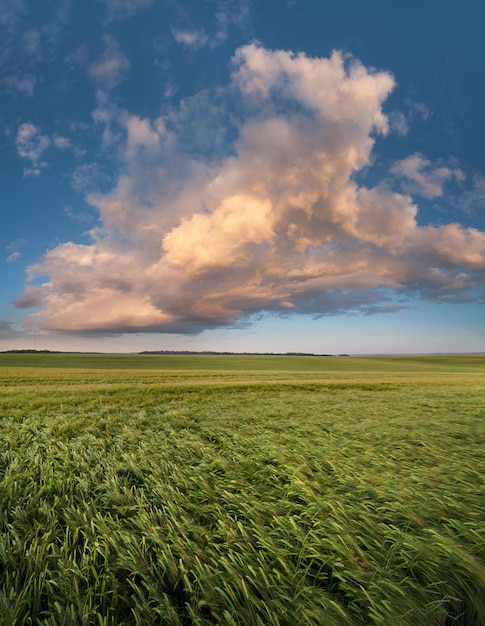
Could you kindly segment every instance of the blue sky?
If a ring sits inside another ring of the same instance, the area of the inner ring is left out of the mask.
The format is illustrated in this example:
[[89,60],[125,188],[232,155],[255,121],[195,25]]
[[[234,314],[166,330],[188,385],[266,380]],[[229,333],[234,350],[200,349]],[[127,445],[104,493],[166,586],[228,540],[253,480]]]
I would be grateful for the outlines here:
[[0,156],[3,169],[0,240],[0,350],[19,348],[116,351],[160,349],[341,353],[475,352],[485,350],[485,125],[483,121],[485,54],[485,5],[478,0],[389,3],[385,1],[325,3],[309,0],[44,0],[0,0]]

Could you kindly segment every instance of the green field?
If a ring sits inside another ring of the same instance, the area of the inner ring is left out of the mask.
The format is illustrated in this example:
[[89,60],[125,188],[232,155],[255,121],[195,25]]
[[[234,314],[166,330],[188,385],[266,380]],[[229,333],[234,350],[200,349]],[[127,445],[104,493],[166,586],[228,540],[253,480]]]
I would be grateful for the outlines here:
[[387,357],[311,357],[265,356],[0,354],[0,625],[89,625],[299,625],[468,626],[485,624],[485,356]]

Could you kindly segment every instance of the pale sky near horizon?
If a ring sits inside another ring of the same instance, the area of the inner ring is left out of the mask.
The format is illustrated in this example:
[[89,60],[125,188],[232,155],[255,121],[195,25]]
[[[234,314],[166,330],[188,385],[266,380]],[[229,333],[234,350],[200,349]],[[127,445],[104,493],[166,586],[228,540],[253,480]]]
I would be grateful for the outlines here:
[[390,3],[380,0],[327,3],[312,0],[47,0],[0,0],[0,156],[3,169],[0,242],[0,350],[25,348],[125,352],[166,349],[248,352],[384,353],[485,352],[485,39],[485,4],[479,0]]

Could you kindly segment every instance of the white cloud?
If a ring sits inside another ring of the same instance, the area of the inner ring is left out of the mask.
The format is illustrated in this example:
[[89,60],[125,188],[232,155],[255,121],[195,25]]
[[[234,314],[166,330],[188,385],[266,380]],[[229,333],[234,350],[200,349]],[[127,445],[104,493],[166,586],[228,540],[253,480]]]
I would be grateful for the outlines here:
[[[182,130],[192,115],[201,115],[183,102],[178,111],[153,120],[114,110],[100,101],[98,118],[117,132],[121,174],[109,193],[91,192],[87,199],[99,213],[100,226],[92,231],[89,245],[65,243],[49,251],[38,264],[29,268],[29,279],[44,278],[44,285],[16,304],[43,306],[34,316],[45,329],[93,333],[156,331],[193,332],[219,325],[233,324],[256,312],[327,314],[345,311],[368,313],[394,309],[389,299],[392,294],[419,295],[434,300],[458,300],[472,297],[485,283],[485,233],[455,224],[423,227],[418,225],[419,208],[407,193],[394,192],[383,182],[370,189],[356,183],[358,171],[371,166],[375,134],[388,132],[389,123],[381,107],[395,85],[391,73],[373,72],[336,52],[329,58],[315,58],[249,45],[236,51],[232,83],[224,97],[236,97],[246,115],[238,124],[237,139],[225,153],[215,150],[210,160],[206,147],[190,153]],[[456,167],[433,167],[422,155],[414,155],[396,164],[394,174],[430,197],[438,197],[446,180],[459,175]]]
[[43,158],[46,151],[51,147],[63,150],[71,147],[71,143],[68,138],[56,134],[51,137],[45,134],[42,134],[39,128],[30,122],[25,122],[19,126],[16,137],[16,141],[17,154],[22,158],[30,161],[30,166],[24,169],[24,176],[39,177],[43,169],[47,168],[47,163]]
[[127,136],[125,153],[127,158],[133,157],[140,148],[152,150],[157,150],[160,145],[160,140],[166,133],[165,125],[161,119],[156,119],[153,124],[150,120],[140,118],[135,115],[122,114],[121,121],[127,132]]
[[174,38],[176,42],[184,45],[188,47],[196,50],[202,48],[208,42],[208,38],[204,31],[199,29],[195,30],[187,30],[172,28],[172,33]]
[[19,126],[16,138],[16,142],[17,152],[19,156],[31,162],[31,167],[24,169],[24,176],[38,176],[43,168],[48,164],[41,159],[44,153],[50,145],[51,141],[48,136],[41,134],[39,130],[34,124],[28,123],[24,123]]
[[64,150],[71,147],[71,141],[67,138],[63,136],[58,135],[54,135],[52,138],[53,144],[54,142],[55,147],[61,150]]
[[395,175],[404,179],[403,186],[407,192],[425,197],[431,199],[439,197],[443,195],[443,185],[448,181],[452,179],[463,180],[463,172],[458,168],[453,168],[442,166],[432,168],[431,162],[418,153],[416,153],[406,158],[397,162],[392,166],[391,171]]
[[100,58],[89,66],[88,71],[89,76],[103,89],[110,90],[125,80],[127,74],[130,68],[130,62],[121,50],[118,43],[111,36],[105,36],[104,40],[105,48]]

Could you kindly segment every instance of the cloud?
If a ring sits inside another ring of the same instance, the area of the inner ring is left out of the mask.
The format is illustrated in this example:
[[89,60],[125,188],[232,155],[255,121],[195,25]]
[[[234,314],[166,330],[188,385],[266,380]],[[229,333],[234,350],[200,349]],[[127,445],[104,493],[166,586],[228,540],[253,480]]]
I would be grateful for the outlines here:
[[35,308],[42,305],[44,296],[43,292],[41,288],[30,285],[28,285],[23,294],[13,302],[16,308],[23,309]]
[[128,17],[143,9],[147,8],[152,4],[153,0],[100,0],[106,5],[108,18],[110,20],[120,19]]
[[[0,83],[6,87],[7,92],[32,97],[37,84],[41,84],[43,80],[42,73],[38,72],[41,63],[52,63],[56,58],[59,46],[66,33],[66,26],[70,21],[72,0],[59,0],[54,3],[46,2],[42,5],[42,13],[33,14],[33,3],[20,0],[0,0],[0,37],[2,44],[1,60],[2,68],[2,76]],[[36,26],[29,26],[34,21]]]
[[58,135],[54,135],[52,139],[53,143],[54,143],[55,147],[61,150],[64,150],[71,147],[71,141],[67,138],[63,136]]
[[[250,8],[251,0],[208,0],[207,5],[214,6],[214,26],[209,36],[204,29],[191,27],[177,28],[172,27],[172,35],[177,42],[195,50],[199,49],[207,45],[214,49],[215,48],[226,41],[232,27],[243,32],[248,39],[248,31]],[[184,18],[185,16],[185,11],[181,11]]]
[[121,50],[118,43],[111,37],[106,35],[104,38],[105,49],[100,58],[89,66],[88,71],[88,75],[103,89],[110,90],[125,80],[126,75],[130,68],[130,62]]
[[63,150],[71,147],[70,139],[56,134],[51,137],[42,133],[38,127],[28,121],[20,125],[18,129],[15,141],[18,155],[22,158],[30,161],[30,167],[24,168],[24,176],[39,177],[42,171],[48,164],[43,158],[46,151],[52,146],[58,149]]
[[48,136],[42,135],[37,127],[30,123],[24,123],[19,126],[16,138],[16,142],[17,152],[19,156],[31,162],[31,167],[24,170],[24,176],[39,176],[42,168],[46,167],[47,163],[41,159],[43,154],[52,143]]
[[409,116],[416,119],[423,121],[427,121],[432,114],[432,112],[428,105],[423,102],[415,100],[411,98],[407,98],[405,102],[409,112]]
[[184,30],[180,29],[172,28],[172,33],[175,41],[195,50],[199,49],[205,46],[208,40],[207,36],[203,30]]
[[[381,107],[396,84],[390,72],[368,70],[360,63],[335,51],[329,58],[314,58],[252,44],[239,49],[234,58],[231,84],[216,96],[195,97],[161,118],[151,119],[112,109],[106,101],[99,109],[100,123],[112,126],[120,174],[110,192],[91,191],[86,198],[99,215],[99,226],[91,231],[91,242],[83,245],[68,242],[48,251],[42,259],[28,270],[29,281],[43,280],[41,287],[29,287],[16,306],[42,306],[32,317],[44,329],[75,333],[168,332],[194,333],[210,327],[239,324],[259,313],[327,315],[344,312],[369,314],[404,307],[406,297],[421,297],[436,301],[463,301],[483,292],[485,280],[485,233],[456,224],[419,226],[419,207],[407,192],[396,192],[384,181],[370,188],[358,183],[360,170],[372,167],[375,138],[388,132],[389,122]],[[451,168],[433,167],[423,156],[414,155],[394,165],[394,174],[430,197],[439,197],[445,181],[458,174]],[[210,142],[192,145],[183,131],[192,116],[198,120],[205,112],[225,126],[225,150],[219,142],[211,153]]]
[[406,117],[402,112],[398,111],[393,111],[389,116],[390,124],[392,131],[396,132],[399,136],[406,136],[409,131],[409,126],[408,121]]
[[83,208],[81,209],[73,208],[71,205],[67,204],[63,206],[64,213],[70,218],[80,223],[92,223],[95,221],[92,213]]
[[11,75],[6,77],[3,81],[8,91],[12,92],[16,92],[28,97],[33,97],[35,87],[37,80],[35,75],[30,73],[25,74],[17,76],[18,75]]
[[165,134],[165,126],[160,118],[153,123],[147,119],[143,119],[135,115],[129,115],[123,114],[120,118],[121,123],[125,127],[127,135],[126,140],[125,154],[128,159],[134,156],[141,149],[154,150],[158,150],[160,146],[160,140]]
[[223,43],[227,38],[229,34],[230,25],[234,25],[243,30],[249,18],[250,6],[250,0],[219,0],[217,3],[217,8],[215,16],[216,22],[216,33],[211,43],[213,47]]
[[21,239],[16,241],[11,242],[6,248],[7,252],[9,253],[7,257],[7,262],[10,263],[14,262],[21,257],[21,250],[24,244],[25,244],[25,240]]
[[71,185],[74,190],[79,193],[83,193],[87,191],[92,191],[97,188],[100,182],[105,182],[107,178],[102,166],[97,162],[96,162],[82,164],[75,168],[71,175]]
[[23,333],[16,329],[14,324],[11,320],[7,319],[0,319],[0,339],[9,339],[21,336],[23,336]]
[[472,178],[472,185],[470,189],[462,190],[453,199],[453,205],[461,210],[467,215],[478,215],[484,212],[485,206],[485,176],[476,172]]
[[41,55],[42,51],[42,38],[43,33],[37,28],[31,28],[25,32],[22,37],[22,47],[25,54],[30,57],[35,56]]
[[458,168],[452,168],[443,166],[432,168],[430,161],[425,158],[419,153],[416,153],[396,163],[391,168],[392,173],[404,179],[403,185],[404,189],[410,193],[422,196],[429,199],[437,198],[443,195],[443,187],[444,183],[452,179],[463,180],[463,172]]
[[25,0],[2,0],[0,4],[0,25],[4,27],[8,31],[12,31],[18,24],[20,20],[26,12]]

